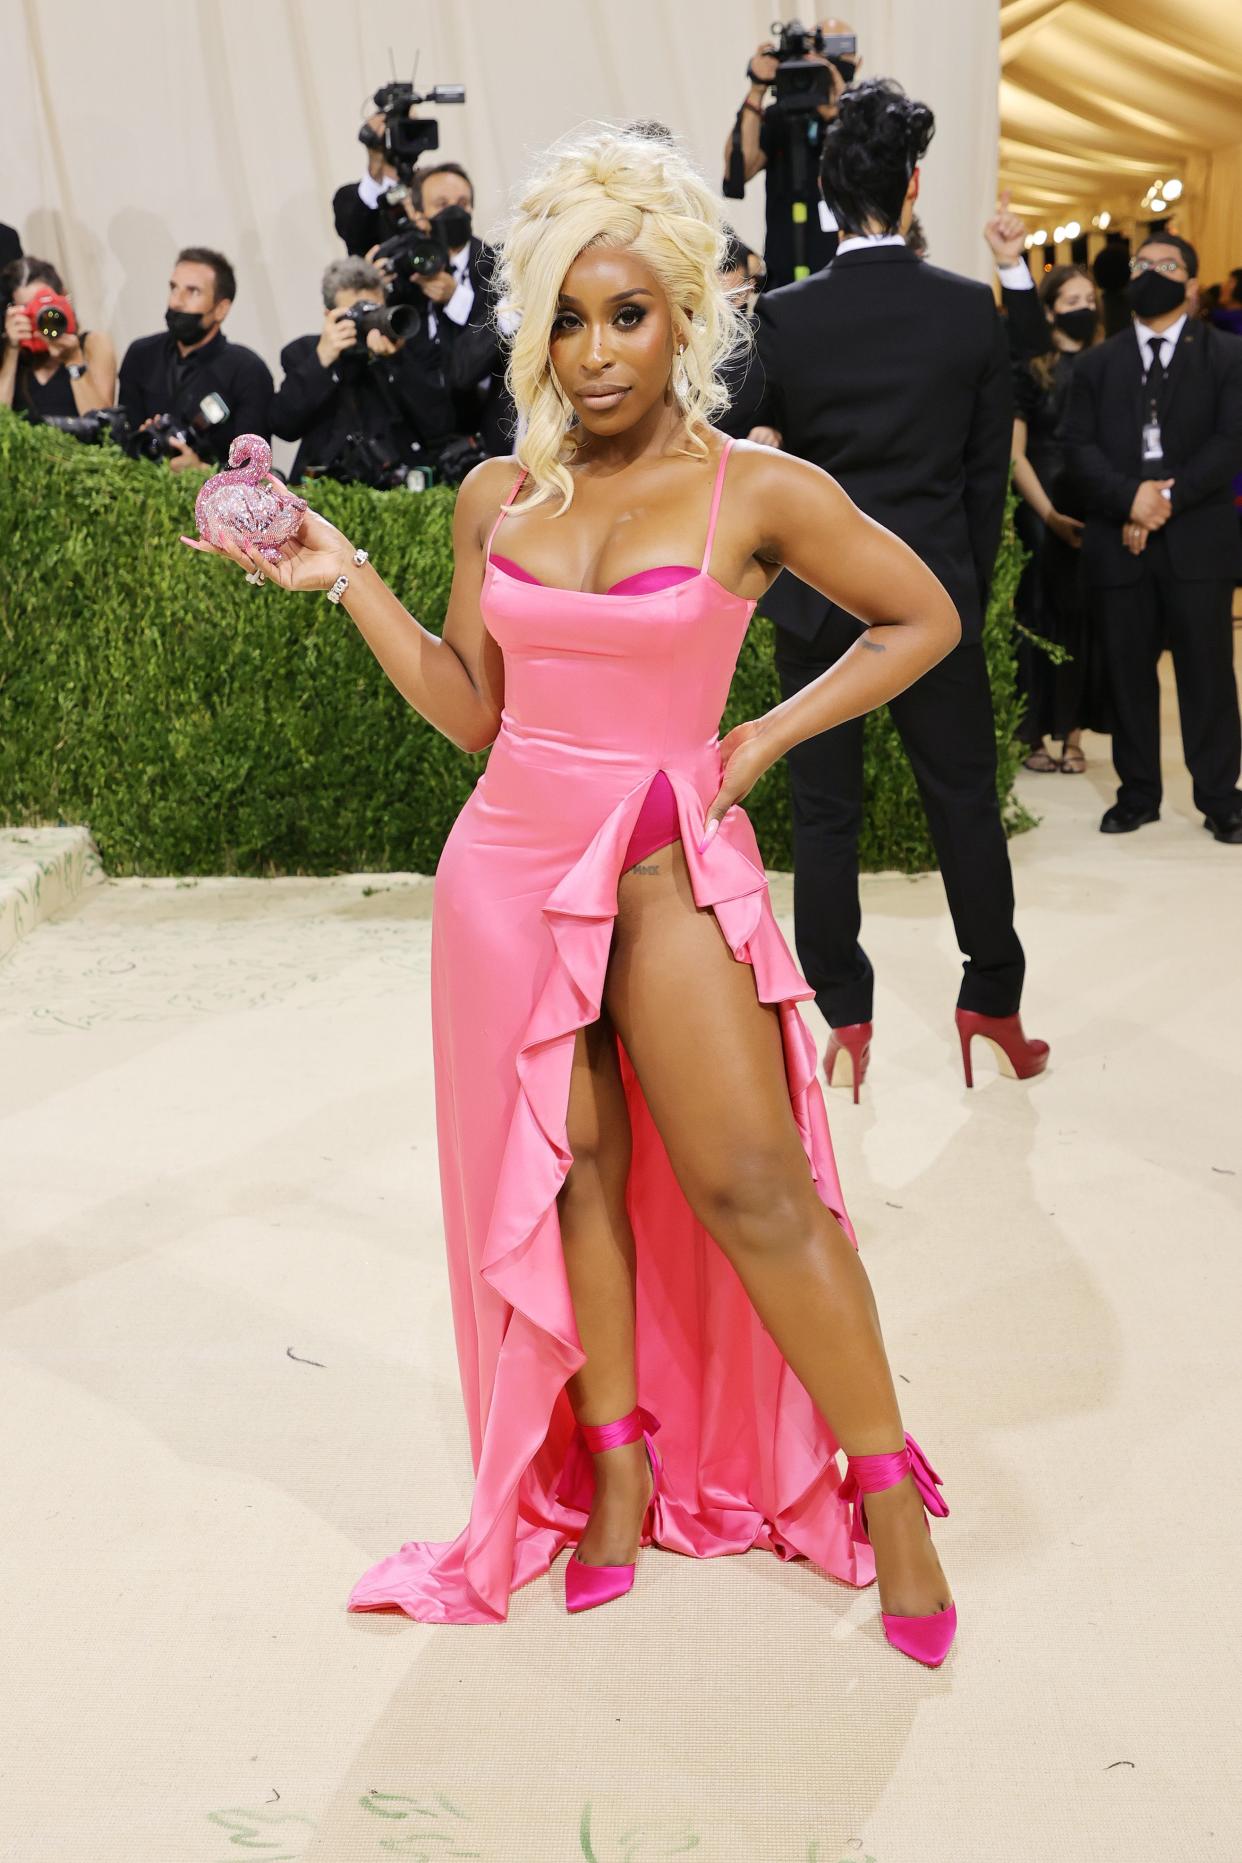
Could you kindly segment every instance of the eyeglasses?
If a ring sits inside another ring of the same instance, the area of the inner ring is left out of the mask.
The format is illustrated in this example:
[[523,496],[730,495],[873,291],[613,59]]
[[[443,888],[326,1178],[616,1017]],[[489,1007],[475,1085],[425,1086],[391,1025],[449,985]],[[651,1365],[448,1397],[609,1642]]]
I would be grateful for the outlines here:
[[1173,275],[1184,268],[1180,260],[1168,259],[1156,262],[1139,256],[1130,261],[1129,269],[1131,276],[1138,276],[1147,271],[1152,270],[1165,275]]

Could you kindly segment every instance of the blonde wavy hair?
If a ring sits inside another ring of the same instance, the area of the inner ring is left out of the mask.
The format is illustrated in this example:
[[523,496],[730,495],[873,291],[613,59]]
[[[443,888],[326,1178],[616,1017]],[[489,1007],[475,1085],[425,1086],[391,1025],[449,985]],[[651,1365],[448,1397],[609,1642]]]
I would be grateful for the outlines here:
[[507,218],[498,230],[497,320],[513,332],[505,378],[518,412],[516,456],[528,470],[535,491],[523,508],[562,494],[559,517],[573,502],[573,478],[566,464],[587,437],[556,379],[549,353],[558,297],[571,264],[589,247],[629,249],[652,269],[667,295],[675,341],[685,345],[673,371],[673,390],[687,427],[686,454],[706,456],[709,449],[700,432],[729,401],[718,376],[722,363],[752,339],[746,318],[725,296],[717,275],[727,247],[718,201],[677,141],[607,124],[576,131],[554,144],[519,188]]

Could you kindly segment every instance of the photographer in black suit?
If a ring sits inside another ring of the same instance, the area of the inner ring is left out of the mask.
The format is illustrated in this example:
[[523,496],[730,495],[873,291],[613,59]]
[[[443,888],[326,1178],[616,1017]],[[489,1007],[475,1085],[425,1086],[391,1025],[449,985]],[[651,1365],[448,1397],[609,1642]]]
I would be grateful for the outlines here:
[[[910,251],[903,237],[918,195],[918,165],[934,132],[932,113],[889,80],[873,80],[845,93],[824,145],[821,186],[843,232],[836,258],[824,271],[758,299],[758,345],[767,387],[764,417],[786,449],[829,470],[866,514],[901,536],[937,575],[957,606],[963,629],[959,646],[889,707],[920,787],[965,967],[956,1013],[966,1055],[975,1032],[993,1039],[1020,1077],[1043,1070],[1047,1045],[1025,1039],[1018,1015],[1025,961],[1014,927],[1012,879],[997,797],[995,728],[981,634],[1006,495],[1013,411],[1007,340],[988,287],[931,266]],[[789,753],[795,848],[795,932],[799,960],[834,1035],[824,1064],[830,1080],[856,1086],[867,1061],[874,974],[860,943],[857,845],[863,805],[863,722],[859,718],[809,740]],[[815,679],[859,638],[861,624],[785,571],[764,603],[776,626],[776,665],[785,698]]]
[[453,404],[440,372],[438,351],[428,342],[416,308],[386,306],[381,273],[363,259],[347,258],[330,263],[322,278],[324,317],[320,333],[297,338],[281,352],[285,377],[272,402],[272,429],[280,438],[301,442],[289,480],[296,484],[308,473],[364,482],[381,489],[400,481],[399,469],[433,461],[439,446],[453,430]]
[[[455,423],[459,432],[481,435],[487,452],[510,454],[517,417],[504,384],[503,338],[497,328],[495,294],[492,279],[494,252],[472,231],[473,189],[468,173],[456,162],[434,160],[412,173],[407,211],[412,225],[401,236],[407,247],[391,252],[375,247],[367,254],[391,277],[390,299],[418,304],[426,313],[428,334],[441,353],[441,368],[453,398]],[[445,253],[443,263],[427,270],[426,240],[437,240]],[[408,241],[425,242],[413,268],[408,255],[421,250]]]
[[1060,436],[1086,512],[1083,546],[1084,572],[1093,596],[1114,705],[1113,756],[1120,785],[1117,800],[1100,821],[1103,833],[1127,833],[1158,819],[1161,801],[1158,660],[1166,643],[1173,652],[1185,759],[1193,779],[1195,804],[1218,841],[1242,845],[1242,796],[1238,789],[1241,740],[1230,614],[1234,583],[1242,577],[1242,556],[1231,481],[1242,466],[1242,340],[1193,317],[1198,295],[1197,256],[1191,245],[1168,232],[1144,240],[1133,260],[1127,294],[1134,325],[1085,353],[1076,368]]

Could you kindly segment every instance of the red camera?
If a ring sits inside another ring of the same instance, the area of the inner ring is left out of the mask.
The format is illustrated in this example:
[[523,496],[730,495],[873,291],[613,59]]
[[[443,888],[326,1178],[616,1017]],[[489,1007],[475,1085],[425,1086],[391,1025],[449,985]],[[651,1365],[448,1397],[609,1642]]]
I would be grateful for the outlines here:
[[19,347],[33,353],[48,354],[48,339],[78,333],[71,300],[44,285],[36,290],[30,300],[20,307],[31,321],[33,333],[30,337],[21,339]]

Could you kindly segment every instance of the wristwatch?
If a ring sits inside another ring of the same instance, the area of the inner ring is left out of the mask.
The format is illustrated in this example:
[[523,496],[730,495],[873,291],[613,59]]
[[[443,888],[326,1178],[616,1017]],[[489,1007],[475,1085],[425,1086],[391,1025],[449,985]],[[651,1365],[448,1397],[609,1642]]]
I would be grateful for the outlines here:
[[[327,599],[334,604],[338,604],[349,584],[349,576],[343,573],[336,580],[332,586],[327,592]],[[354,551],[351,560],[354,566],[361,567],[369,560],[369,553],[364,549],[359,548]]]
[[71,380],[78,380],[88,372],[88,366],[86,362],[80,363],[71,363],[66,365],[67,373]]

